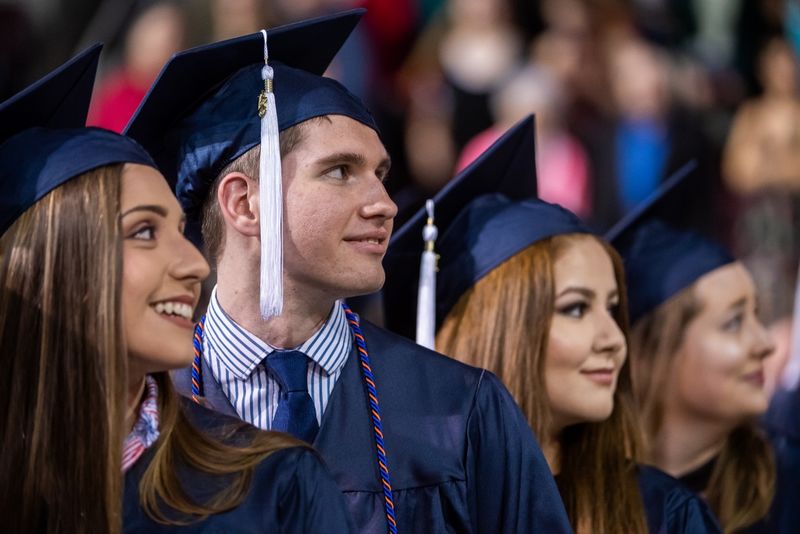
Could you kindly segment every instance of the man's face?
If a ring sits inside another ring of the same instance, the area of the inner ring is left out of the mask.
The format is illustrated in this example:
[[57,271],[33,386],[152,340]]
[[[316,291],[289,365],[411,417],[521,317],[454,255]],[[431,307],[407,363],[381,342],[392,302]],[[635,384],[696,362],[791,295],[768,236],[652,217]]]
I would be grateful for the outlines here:
[[341,115],[329,115],[325,119],[306,123],[301,142],[282,159],[283,178],[285,195],[284,267],[286,291],[309,292],[335,299],[371,293],[381,288],[385,279],[382,262],[388,243],[397,209],[387,194],[383,183],[390,166],[389,157],[376,132],[363,124]]

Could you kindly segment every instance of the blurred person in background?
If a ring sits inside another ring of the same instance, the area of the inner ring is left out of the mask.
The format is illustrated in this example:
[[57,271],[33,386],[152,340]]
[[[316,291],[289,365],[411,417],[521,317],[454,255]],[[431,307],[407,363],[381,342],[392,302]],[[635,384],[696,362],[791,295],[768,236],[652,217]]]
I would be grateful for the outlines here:
[[523,50],[522,36],[512,22],[510,5],[507,0],[450,0],[447,11],[448,26],[439,45],[438,55],[444,78],[453,91],[453,105],[452,114],[454,142],[459,149],[476,134],[482,131],[492,123],[488,102],[490,94],[498,88],[521,63]]
[[675,229],[655,217],[656,206],[674,194],[665,196],[624,223],[611,239],[625,261],[632,331],[630,346],[636,398],[642,414],[647,442],[647,460],[681,481],[692,490],[703,496],[719,519],[724,532],[785,532],[777,528],[795,506],[780,489],[785,482],[797,479],[798,474],[776,469],[775,450],[759,427],[757,419],[767,411],[768,397],[765,387],[765,360],[774,352],[774,343],[758,317],[759,297],[750,272],[721,246],[698,232]]
[[156,3],[142,11],[133,22],[125,39],[122,63],[98,82],[96,94],[88,120],[88,125],[103,127],[120,133],[124,128],[160,71],[169,58],[184,47],[184,35],[185,29],[182,11],[174,3]]
[[776,37],[768,42],[761,52],[759,66],[760,80],[763,87],[762,95],[742,104],[736,115],[725,152],[724,166],[726,183],[734,191],[743,195],[752,194],[771,187],[776,187],[788,192],[800,192],[800,93],[798,89],[798,67],[797,60],[790,46],[784,39]]
[[610,119],[598,125],[587,140],[593,180],[592,221],[598,228],[607,228],[658,188],[664,178],[689,159],[697,159],[701,168],[699,175],[710,178],[694,182],[682,197],[692,200],[671,213],[705,228],[710,223],[711,217],[708,209],[714,185],[713,168],[714,156],[702,131],[692,119],[674,104],[670,89],[669,79],[671,70],[669,59],[664,52],[636,35],[626,35],[611,39],[607,44],[608,77],[615,110]]
[[624,10],[620,10],[616,2],[599,4],[580,0],[542,0],[540,9],[545,26],[544,31],[533,40],[529,49],[529,61],[548,70],[557,77],[561,85],[567,123],[571,130],[580,132],[590,123],[611,110],[609,92],[605,78],[605,64],[600,44],[611,34],[616,33],[620,25],[625,26]]
[[457,155],[470,139],[491,126],[494,121],[488,104],[491,96],[524,61],[524,42],[521,32],[513,23],[511,6],[508,0],[450,0],[442,4],[438,13],[423,31],[403,68],[399,79],[408,102],[405,119],[405,145],[412,182],[408,190],[400,192],[397,198],[399,224],[415,212],[425,198],[438,191],[452,176]]
[[[210,41],[217,41],[237,37],[258,31],[262,28],[268,26],[267,22],[280,20],[277,16],[268,17],[271,5],[280,3],[277,1],[267,2],[263,0],[210,0],[210,6],[212,31]],[[162,64],[166,62],[167,57]]]
[[794,294],[786,289],[794,286],[800,255],[800,145],[800,94],[798,61],[788,41],[776,36],[764,46],[759,57],[759,78],[763,91],[761,95],[742,104],[736,114],[724,153],[723,168],[725,183],[740,199],[734,235],[734,248],[752,272],[761,297],[761,316],[778,338],[779,352],[770,382],[774,384],[780,381],[780,374],[788,353]]
[[502,133],[527,115],[533,113],[536,119],[536,153],[529,156],[536,161],[538,189],[539,198],[562,206],[582,217],[587,217],[590,212],[590,197],[587,154],[579,141],[565,129],[565,89],[549,71],[529,64],[514,74],[491,98],[491,107],[496,121],[493,126],[477,135],[466,145],[459,158],[455,171],[460,172],[499,138]]

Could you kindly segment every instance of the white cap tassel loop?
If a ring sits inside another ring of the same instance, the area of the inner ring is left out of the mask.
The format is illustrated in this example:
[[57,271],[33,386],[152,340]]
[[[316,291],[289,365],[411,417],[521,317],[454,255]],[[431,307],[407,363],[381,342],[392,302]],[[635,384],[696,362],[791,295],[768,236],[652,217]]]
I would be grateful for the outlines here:
[[261,245],[260,270],[260,312],[264,319],[280,315],[282,311],[283,299],[283,249],[282,236],[283,228],[282,205],[282,174],[278,125],[273,87],[273,69],[268,64],[267,32],[262,30],[264,41],[264,59],[265,65],[262,69],[262,76],[265,86],[258,99],[258,111],[261,122],[261,140],[259,190],[259,209]]
[[436,306],[436,277],[438,256],[434,250],[434,243],[438,236],[438,230],[434,223],[434,201],[429,199],[426,203],[426,210],[428,214],[427,223],[423,230],[423,239],[425,243],[425,248],[422,254],[420,268],[420,274],[418,292],[416,342],[425,347],[433,350],[435,346]]

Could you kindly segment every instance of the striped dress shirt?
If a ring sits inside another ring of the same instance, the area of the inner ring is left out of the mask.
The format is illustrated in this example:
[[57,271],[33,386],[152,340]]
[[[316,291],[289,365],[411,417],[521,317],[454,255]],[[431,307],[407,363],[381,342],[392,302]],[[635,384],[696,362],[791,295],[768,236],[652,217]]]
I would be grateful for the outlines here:
[[[279,402],[280,388],[278,381],[266,370],[265,360],[276,349],[246,330],[227,315],[218,302],[215,288],[212,293],[206,314],[203,345],[203,357],[222,390],[241,419],[259,428],[270,429]],[[309,357],[307,380],[308,390],[314,404],[318,423],[320,423],[330,396],[353,346],[353,337],[340,302],[336,301],[326,322],[310,339],[294,349],[302,352]]]

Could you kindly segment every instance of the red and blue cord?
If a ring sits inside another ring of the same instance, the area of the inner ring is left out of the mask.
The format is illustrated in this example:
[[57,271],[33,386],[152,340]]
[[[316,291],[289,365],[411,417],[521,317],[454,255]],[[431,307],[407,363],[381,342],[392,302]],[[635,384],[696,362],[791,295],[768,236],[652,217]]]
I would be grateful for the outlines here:
[[397,534],[397,529],[390,477],[383,436],[381,417],[378,396],[366,343],[357,318],[347,305],[341,304],[344,310],[357,344],[363,379],[367,389],[373,425],[379,469],[383,488],[388,529],[391,534]]

